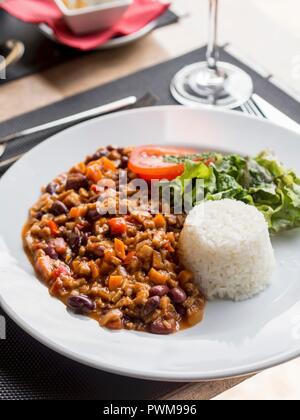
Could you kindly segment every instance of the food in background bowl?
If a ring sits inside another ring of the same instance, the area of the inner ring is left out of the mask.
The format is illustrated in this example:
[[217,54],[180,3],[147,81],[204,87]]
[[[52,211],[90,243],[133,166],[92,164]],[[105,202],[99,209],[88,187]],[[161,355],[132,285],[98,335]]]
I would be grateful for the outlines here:
[[89,2],[85,0],[62,0],[66,7],[70,8],[71,9],[75,9],[79,8],[86,7],[89,5]]
[[132,4],[133,0],[55,0],[56,3],[63,15],[65,21],[71,30],[78,35],[83,35],[107,29],[115,25],[122,17],[130,5]]
[[106,3],[111,3],[115,0],[62,0],[66,7],[67,7],[70,9],[78,9],[86,7],[100,6],[98,5]]

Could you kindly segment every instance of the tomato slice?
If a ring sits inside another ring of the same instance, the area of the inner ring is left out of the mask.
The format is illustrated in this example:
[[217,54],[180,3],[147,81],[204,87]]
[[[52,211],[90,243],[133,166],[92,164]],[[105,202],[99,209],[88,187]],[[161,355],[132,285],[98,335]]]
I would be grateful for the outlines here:
[[152,146],[145,146],[134,149],[131,155],[128,166],[129,169],[141,178],[145,180],[159,180],[163,179],[172,180],[181,175],[184,171],[184,165],[180,164],[165,162],[164,159],[165,156],[180,156],[198,153],[198,151],[193,149],[160,147]]

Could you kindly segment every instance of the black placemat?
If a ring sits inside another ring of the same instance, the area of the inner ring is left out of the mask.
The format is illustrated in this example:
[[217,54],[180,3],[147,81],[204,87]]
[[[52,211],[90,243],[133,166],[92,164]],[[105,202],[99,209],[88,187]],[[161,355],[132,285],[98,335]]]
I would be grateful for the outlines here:
[[[42,399],[46,398],[57,399],[147,399],[156,398],[181,386],[180,384],[158,383],[134,380],[104,373],[78,364],[67,359],[46,348],[27,335],[6,316],[7,322],[7,339],[0,342],[0,399]],[[166,105],[175,103],[170,94],[169,89],[170,82],[174,74],[183,66],[205,58],[205,48],[201,49],[97,88],[72,97],[65,100],[0,124],[0,136],[74,113],[85,110],[116,99],[130,95],[142,96],[146,91],[150,91],[160,98],[158,105]],[[248,71],[253,78],[256,92],[278,108],[300,123],[299,103],[281,91],[267,80],[222,50],[220,58],[238,65]],[[7,156],[25,151],[43,139],[45,135],[35,139],[25,146],[20,143],[11,145]]]
[[101,372],[72,361],[51,351],[24,333],[10,320],[6,316],[7,322],[7,340],[0,340],[0,400],[48,399],[113,400],[125,399],[132,400],[155,399],[166,393],[178,388],[179,384],[172,384],[137,380]]
[[[17,39],[23,42],[25,46],[25,52],[23,58],[14,65],[8,68],[5,81],[0,79],[0,85],[34,73],[42,71],[59,64],[61,64],[73,58],[91,54],[101,54],[101,51],[85,52],[54,43],[43,35],[35,24],[25,23],[17,19],[0,9],[0,44],[9,39]],[[168,9],[158,20],[156,28],[163,27],[177,22],[179,18],[176,14]]]

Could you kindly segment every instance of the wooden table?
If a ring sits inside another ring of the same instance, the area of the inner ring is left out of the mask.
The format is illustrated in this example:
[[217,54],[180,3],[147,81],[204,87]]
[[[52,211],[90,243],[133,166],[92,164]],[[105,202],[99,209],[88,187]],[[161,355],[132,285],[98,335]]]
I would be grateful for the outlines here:
[[[2,121],[60,100],[66,97],[80,92],[166,60],[194,49],[205,43],[205,28],[201,28],[199,22],[204,22],[203,16],[206,12],[206,2],[197,0],[190,0],[188,6],[190,15],[177,24],[157,30],[150,36],[132,46],[117,50],[101,52],[56,67],[50,70],[2,86],[0,90],[0,121]],[[193,400],[211,399],[245,380],[247,378],[238,378],[219,381],[193,384],[184,384],[171,394],[159,396],[160,398],[170,400],[174,399]],[[182,0],[175,3],[186,4]]]

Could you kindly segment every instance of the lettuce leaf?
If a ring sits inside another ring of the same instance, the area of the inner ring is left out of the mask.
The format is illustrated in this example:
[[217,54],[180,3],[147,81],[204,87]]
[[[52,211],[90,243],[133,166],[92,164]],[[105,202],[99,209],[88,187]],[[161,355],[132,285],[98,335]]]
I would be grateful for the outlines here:
[[185,170],[182,176],[173,181],[173,184],[181,187],[183,192],[187,185],[191,188],[195,179],[204,179],[204,194],[205,200],[220,200],[225,198],[236,199],[257,207],[257,209],[263,213],[268,223],[271,232],[276,233],[293,228],[300,227],[300,178],[292,171],[285,168],[272,153],[268,151],[264,151],[254,158],[247,158],[237,155],[228,155],[214,154],[214,162],[208,166],[201,162],[201,163],[190,160],[185,161]]

